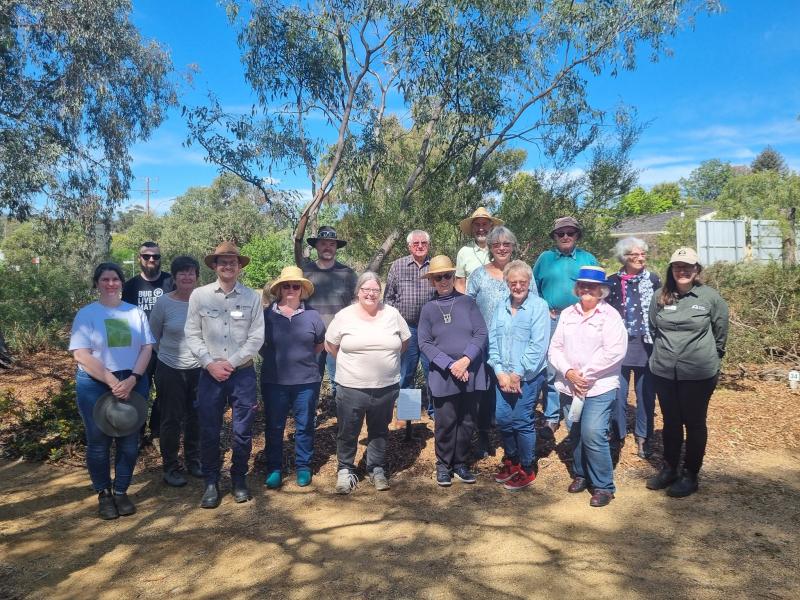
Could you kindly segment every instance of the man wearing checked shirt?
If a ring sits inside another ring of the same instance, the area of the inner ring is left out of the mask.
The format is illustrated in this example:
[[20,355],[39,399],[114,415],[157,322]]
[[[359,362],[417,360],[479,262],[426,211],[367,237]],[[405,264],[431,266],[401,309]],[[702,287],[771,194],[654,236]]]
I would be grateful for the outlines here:
[[[581,267],[598,265],[598,261],[591,253],[577,247],[577,242],[582,238],[582,230],[577,220],[569,215],[555,219],[549,235],[554,242],[554,247],[543,252],[536,261],[533,267],[533,274],[540,296],[547,302],[550,313],[550,335],[551,339],[558,322],[561,311],[577,302],[578,298],[573,293],[576,278]],[[555,387],[555,372],[548,363],[547,397],[545,401],[544,414],[551,438],[559,426],[560,414],[560,396]]]
[[252,447],[252,428],[257,409],[256,382],[253,360],[264,342],[264,319],[260,295],[236,281],[241,269],[249,263],[250,258],[240,255],[237,247],[230,242],[222,242],[213,253],[205,257],[205,264],[216,272],[218,281],[194,290],[190,296],[185,331],[186,343],[203,369],[198,382],[197,411],[200,431],[201,463],[206,485],[200,507],[212,509],[220,505],[221,498],[218,485],[221,465],[220,435],[225,409],[229,403],[232,409],[233,453],[231,472],[233,498],[238,504],[251,499],[246,480],[249,459]]

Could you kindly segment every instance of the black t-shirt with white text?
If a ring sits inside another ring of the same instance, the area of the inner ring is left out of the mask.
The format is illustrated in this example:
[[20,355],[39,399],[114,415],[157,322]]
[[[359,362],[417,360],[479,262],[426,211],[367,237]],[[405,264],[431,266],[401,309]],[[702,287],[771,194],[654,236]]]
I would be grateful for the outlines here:
[[123,301],[140,307],[149,318],[150,312],[158,299],[163,295],[172,291],[175,289],[174,283],[170,273],[162,271],[157,279],[153,281],[147,281],[140,275],[133,277],[126,282],[123,287],[122,298]]

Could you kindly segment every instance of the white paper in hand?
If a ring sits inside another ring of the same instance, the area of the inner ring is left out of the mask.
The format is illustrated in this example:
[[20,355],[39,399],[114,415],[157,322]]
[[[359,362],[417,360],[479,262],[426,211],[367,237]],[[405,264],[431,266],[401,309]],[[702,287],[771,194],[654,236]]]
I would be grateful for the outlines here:
[[421,417],[421,389],[400,389],[397,404],[397,420],[419,420]]

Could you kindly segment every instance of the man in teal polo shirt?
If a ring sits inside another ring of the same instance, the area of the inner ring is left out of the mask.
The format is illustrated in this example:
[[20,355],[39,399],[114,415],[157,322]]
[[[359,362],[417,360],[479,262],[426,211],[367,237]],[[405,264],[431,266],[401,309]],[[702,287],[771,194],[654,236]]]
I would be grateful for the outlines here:
[[[555,330],[561,311],[577,302],[578,298],[573,293],[576,277],[581,267],[598,265],[597,259],[590,253],[577,247],[577,242],[582,238],[582,230],[577,220],[569,215],[555,219],[549,236],[554,240],[554,247],[543,252],[536,261],[533,267],[534,278],[540,295],[547,303],[550,312],[551,336]],[[559,427],[560,413],[559,394],[554,387],[555,373],[548,363],[548,374],[547,397],[544,409],[544,414],[550,433],[554,433]]]

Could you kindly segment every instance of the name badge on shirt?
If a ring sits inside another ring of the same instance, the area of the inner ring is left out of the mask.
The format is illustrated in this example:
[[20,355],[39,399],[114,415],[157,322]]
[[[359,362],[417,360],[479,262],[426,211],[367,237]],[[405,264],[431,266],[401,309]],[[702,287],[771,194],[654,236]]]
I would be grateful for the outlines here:
[[664,310],[668,310],[673,311],[677,310],[677,306],[675,305],[665,305],[663,308]]
[[232,318],[240,318],[243,316],[243,312],[239,310],[235,310],[230,312],[230,314]]

